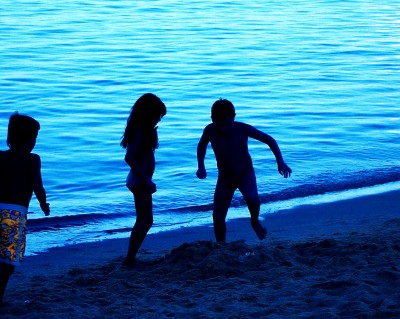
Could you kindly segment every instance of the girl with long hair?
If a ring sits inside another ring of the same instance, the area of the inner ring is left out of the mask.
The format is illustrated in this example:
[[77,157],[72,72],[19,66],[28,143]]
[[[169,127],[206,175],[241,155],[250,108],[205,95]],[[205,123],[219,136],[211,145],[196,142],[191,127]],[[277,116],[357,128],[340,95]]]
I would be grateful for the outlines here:
[[130,236],[128,251],[127,255],[123,263],[125,267],[132,268],[136,266],[136,255],[142,243],[153,223],[152,200],[152,194],[156,192],[156,184],[152,181],[152,177],[155,170],[155,151],[158,146],[157,124],[166,113],[166,108],[163,102],[155,95],[151,93],[146,93],[139,98],[132,107],[121,143],[121,146],[126,149],[125,161],[130,167],[130,171],[127,178],[126,185],[133,194],[136,212],[136,220]]

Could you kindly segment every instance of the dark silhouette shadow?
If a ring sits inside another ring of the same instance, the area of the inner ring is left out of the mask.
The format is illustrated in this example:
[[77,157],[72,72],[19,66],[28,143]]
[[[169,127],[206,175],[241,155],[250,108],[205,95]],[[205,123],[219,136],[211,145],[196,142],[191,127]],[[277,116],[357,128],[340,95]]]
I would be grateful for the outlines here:
[[285,178],[289,177],[292,171],[286,164],[283,159],[280,149],[275,139],[250,125],[240,122],[235,122],[235,109],[233,105],[229,100],[221,99],[215,102],[211,109],[211,115],[212,123],[205,128],[198,144],[197,150],[198,168],[196,174],[198,178],[203,179],[207,177],[204,161],[208,144],[210,142],[216,158],[219,175],[215,189],[214,198],[213,219],[215,236],[217,241],[222,242],[226,241],[226,216],[236,188],[241,192],[250,212],[251,218],[251,224],[259,239],[261,240],[265,238],[267,234],[267,230],[259,221],[260,202],[257,189],[256,178],[251,157],[248,150],[248,138],[253,138],[268,145],[276,159],[279,173]]

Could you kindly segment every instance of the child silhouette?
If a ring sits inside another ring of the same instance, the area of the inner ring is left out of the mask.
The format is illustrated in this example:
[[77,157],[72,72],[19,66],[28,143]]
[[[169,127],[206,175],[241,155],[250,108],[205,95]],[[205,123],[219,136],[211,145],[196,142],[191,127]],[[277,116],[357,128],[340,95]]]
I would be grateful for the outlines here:
[[123,263],[125,267],[132,268],[136,266],[136,255],[145,237],[153,224],[152,199],[152,195],[156,190],[156,186],[152,179],[153,174],[155,170],[155,158],[154,154],[155,150],[158,146],[157,124],[166,113],[166,108],[163,102],[155,95],[150,92],[141,96],[135,103],[132,108],[121,143],[121,146],[126,149],[125,161],[130,167],[130,171],[128,175],[126,184],[130,191],[133,193],[136,211],[136,221],[131,233],[127,255]]
[[198,178],[203,179],[207,177],[204,161],[208,143],[210,142],[216,158],[219,173],[214,195],[213,223],[216,240],[220,242],[225,242],[226,238],[226,225],[225,221],[229,207],[236,189],[241,192],[250,212],[251,218],[251,225],[260,240],[265,239],[267,232],[266,228],[262,226],[259,220],[260,203],[257,189],[256,178],[251,157],[248,150],[248,138],[253,138],[268,145],[275,156],[279,173],[285,178],[289,177],[292,171],[285,163],[278,145],[276,141],[270,136],[245,123],[235,121],[235,109],[233,105],[230,101],[223,99],[219,99],[212,105],[211,114],[212,123],[206,126],[198,144],[197,151],[198,169],[196,173]]
[[40,125],[36,120],[31,117],[14,113],[9,120],[7,142],[10,150],[4,151],[0,151],[0,304],[1,306],[4,293],[7,286],[10,275],[14,272],[15,268],[22,260],[24,256],[26,240],[25,234],[28,207],[33,193],[34,192],[40,204],[42,210],[47,217],[50,212],[49,205],[46,201],[46,193],[43,186],[41,174],[41,161],[39,155],[31,153],[35,145]]

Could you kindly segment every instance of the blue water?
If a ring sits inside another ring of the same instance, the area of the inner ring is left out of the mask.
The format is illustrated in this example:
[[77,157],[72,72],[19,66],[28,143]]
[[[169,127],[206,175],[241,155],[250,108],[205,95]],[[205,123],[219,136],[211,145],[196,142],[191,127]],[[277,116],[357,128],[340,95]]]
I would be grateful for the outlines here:
[[[27,249],[30,254],[54,246],[117,237],[127,237],[134,220],[133,200],[124,183],[129,167],[123,162],[124,151],[119,144],[131,106],[142,93],[153,92],[165,102],[168,112],[159,125],[160,148],[156,152],[157,167],[154,179],[159,190],[154,197],[155,222],[152,232],[178,227],[210,223],[212,198],[217,172],[214,157],[210,148],[207,155],[208,179],[201,181],[196,178],[196,147],[203,128],[210,122],[210,106],[219,97],[231,99],[236,108],[237,120],[249,123],[271,135],[278,141],[286,161],[295,173],[286,181],[277,172],[273,155],[263,143],[250,141],[250,149],[256,170],[264,213],[277,212],[283,204],[322,194],[346,192],[375,185],[388,185],[393,188],[400,179],[400,1],[363,0],[341,1],[337,0],[241,1],[128,1],[96,0],[87,1],[3,0],[0,13],[0,137],[4,142],[0,148],[6,149],[6,132],[9,115],[16,110],[39,119],[42,127],[35,150],[42,158],[42,173],[52,211],[50,218],[44,218],[34,197],[30,207],[30,232]],[[238,192],[229,216],[248,216]]]

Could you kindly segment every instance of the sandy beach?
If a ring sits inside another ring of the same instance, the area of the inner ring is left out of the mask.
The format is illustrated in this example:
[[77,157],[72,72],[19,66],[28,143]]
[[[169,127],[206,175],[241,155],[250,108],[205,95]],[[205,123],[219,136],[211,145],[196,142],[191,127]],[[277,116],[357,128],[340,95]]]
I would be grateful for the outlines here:
[[400,190],[323,204],[301,206],[272,214],[264,222],[269,232],[266,240],[259,241],[251,229],[248,218],[228,222],[227,243],[215,243],[212,227],[183,228],[176,231],[150,235],[146,239],[138,255],[139,269],[124,269],[121,265],[127,246],[127,239],[118,239],[52,249],[48,252],[27,258],[11,278],[4,300],[8,305],[0,309],[0,318],[210,318],[400,318]]

